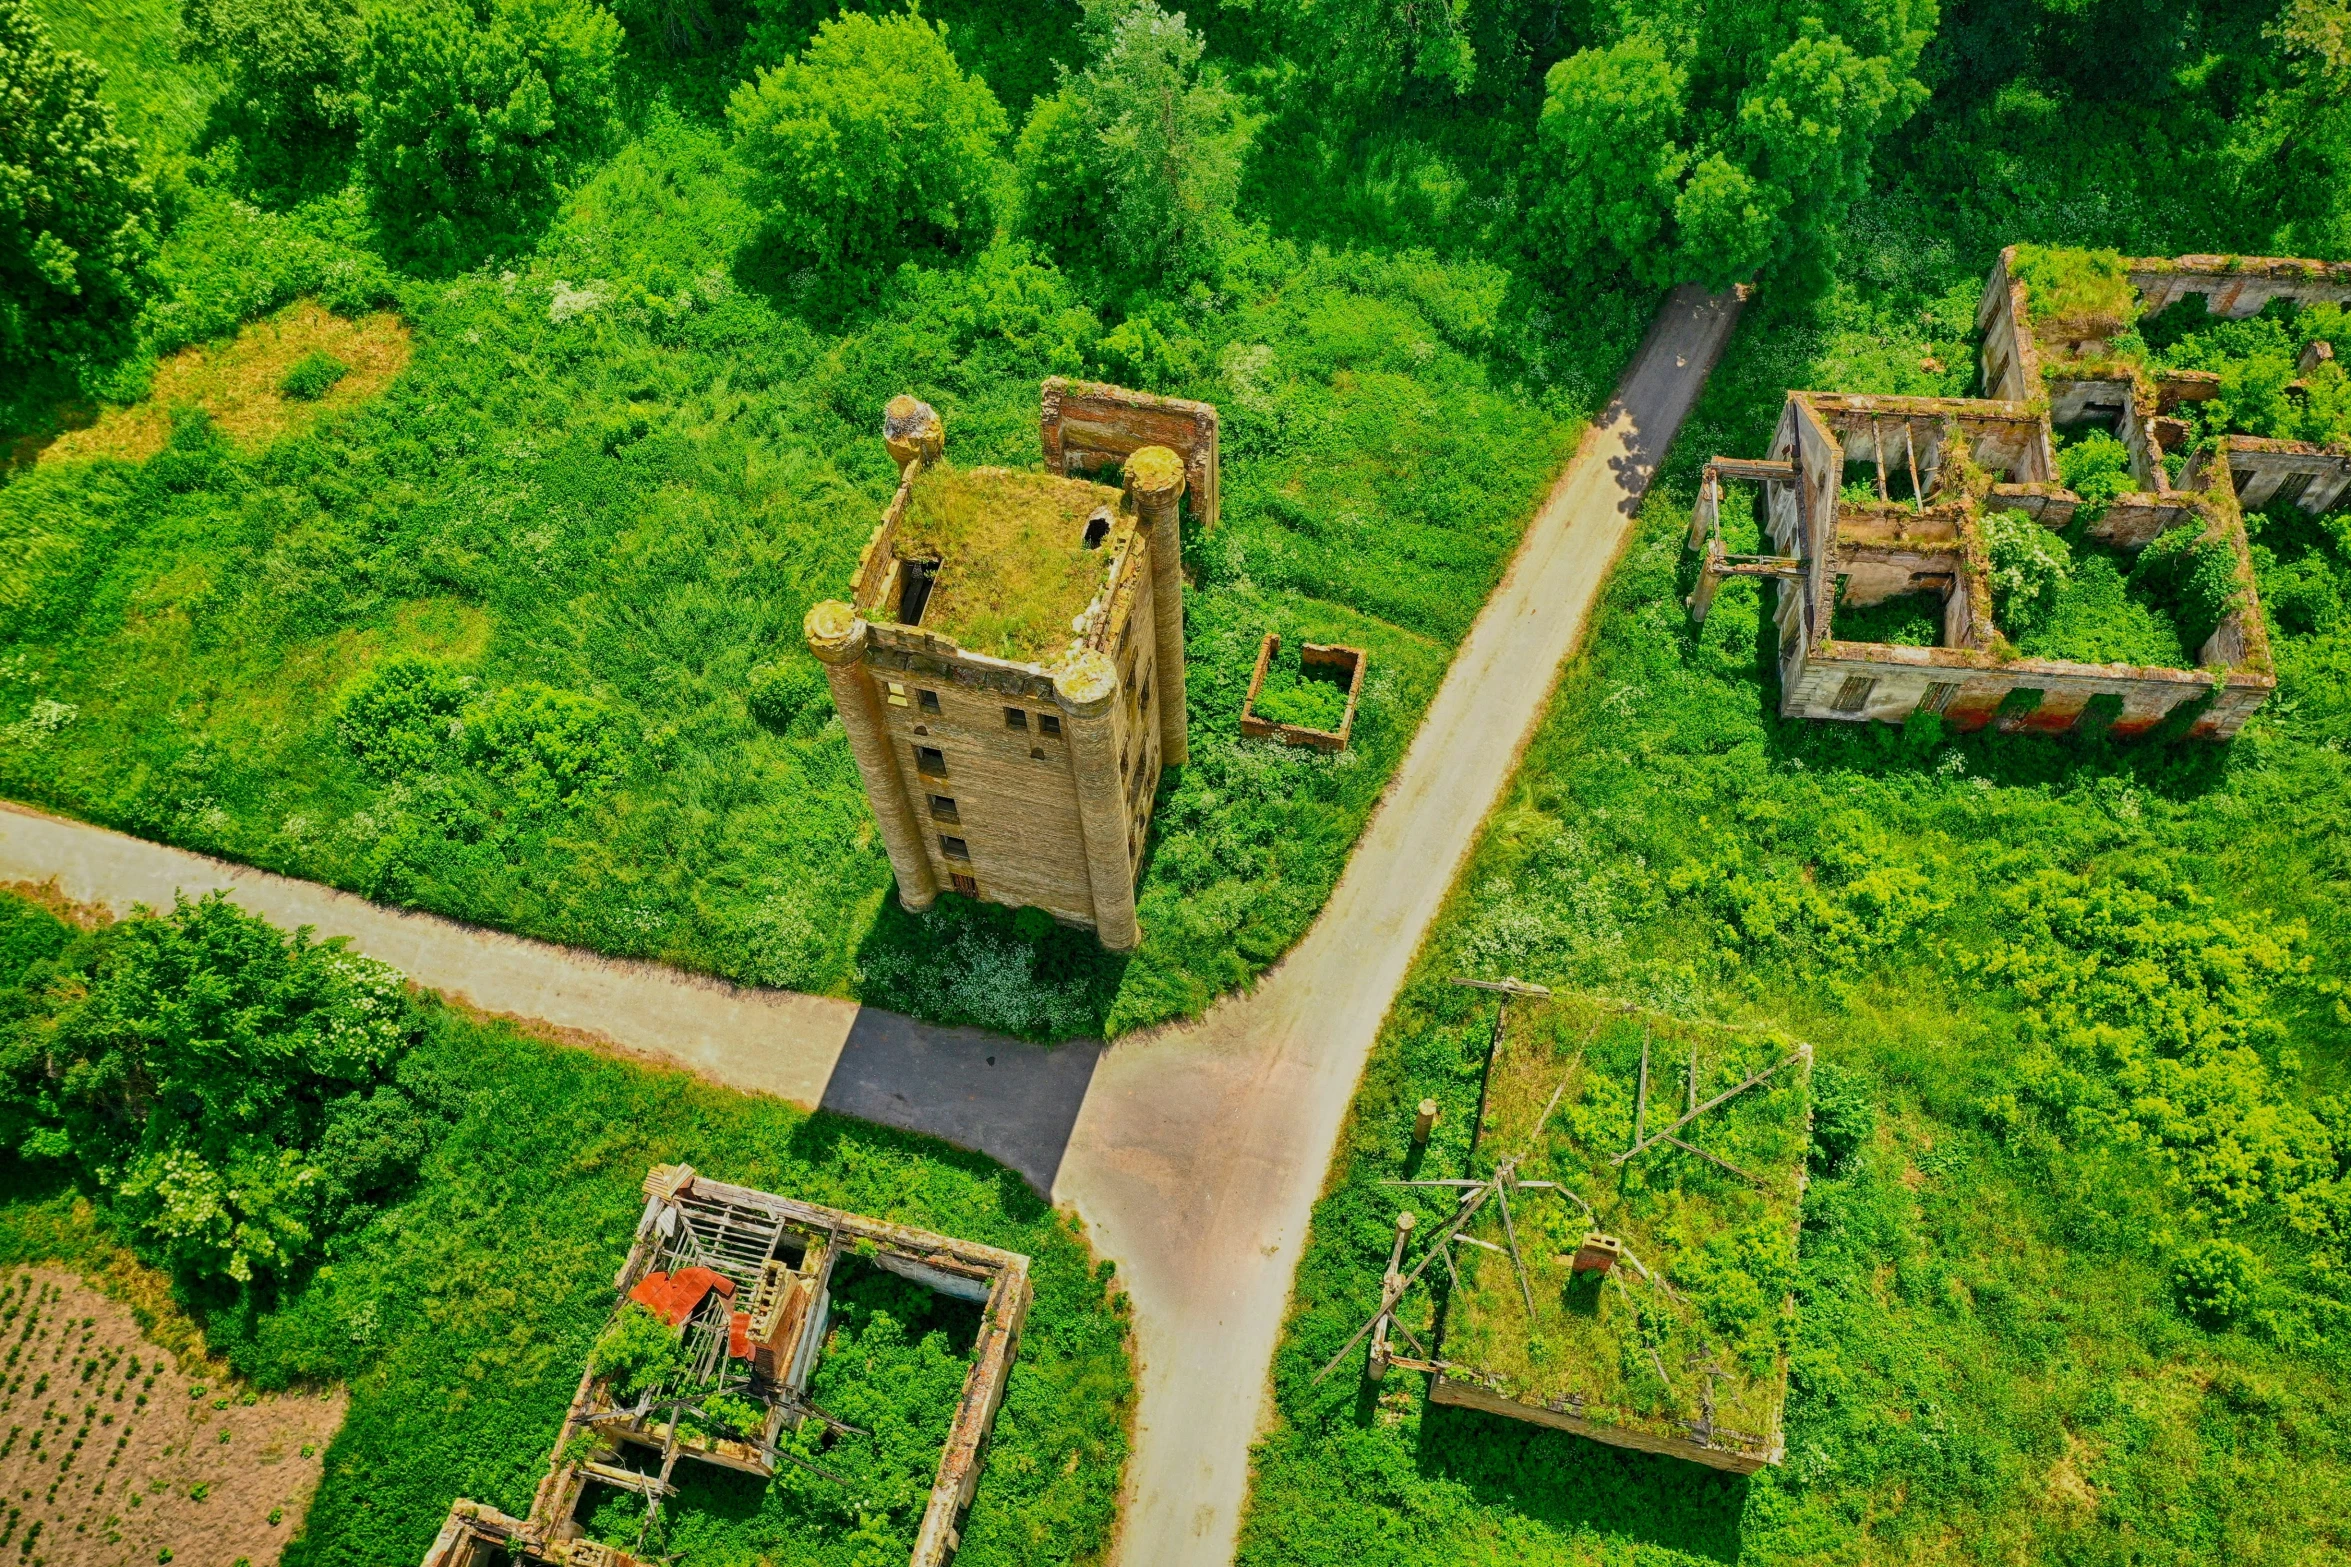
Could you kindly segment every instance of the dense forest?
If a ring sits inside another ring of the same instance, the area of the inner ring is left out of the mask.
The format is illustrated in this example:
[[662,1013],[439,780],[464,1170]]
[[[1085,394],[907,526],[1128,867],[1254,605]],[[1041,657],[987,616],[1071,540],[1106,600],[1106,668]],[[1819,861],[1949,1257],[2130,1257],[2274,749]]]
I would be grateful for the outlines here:
[[[1243,1549],[1245,1561],[2310,1561],[2341,1555],[2351,1013],[2345,1010],[2351,514],[2247,517],[2280,688],[2228,747],[1782,721],[1768,603],[1740,587],[1692,630],[1681,536],[1704,458],[1761,452],[1784,387],[1971,393],[1976,296],[2001,246],[2351,257],[2351,14],[2339,0],[1602,6],[1529,0],[1253,0],[846,7],[803,0],[0,0],[0,247],[0,792],[118,828],[528,934],[1055,1040],[1193,1014],[1275,962],[1314,918],[1485,594],[1669,284],[1756,285],[1744,322],[1642,516],[1640,535],[1375,1052],[1301,1271]],[[4,940],[8,1256],[121,1245],[163,1270],[243,1376],[355,1387],[305,1560],[411,1560],[448,1495],[525,1496],[641,1166],[685,1151],[1049,1258],[1050,1336],[1006,1412],[966,1556],[1082,1559],[1108,1534],[1128,1385],[1115,1311],[1076,1238],[985,1160],[695,1089],[467,1020],[344,958],[199,905],[89,933],[11,905]],[[1413,1105],[1445,1105],[1427,1160],[1465,1161],[1491,1012],[1443,980],[1467,971],[1590,988],[1679,1014],[1771,1022],[1815,1043],[1821,1101],[1802,1235],[1768,1280],[1792,1292],[1787,1464],[1745,1481],[1425,1402],[1415,1380],[1311,1382],[1379,1290]],[[875,426],[899,390],[938,407],[957,461],[1034,462],[1037,381],[1064,372],[1217,402],[1225,420],[1224,524],[1185,538],[1193,762],[1165,779],[1139,893],[1145,945],[1119,960],[1047,922],[950,896],[921,918],[898,910],[839,726],[797,636],[807,605],[837,593],[892,481]],[[2341,437],[2329,382],[2279,371],[2332,325],[2278,308],[2224,332],[2150,320],[2145,351],[2236,378],[2203,427]],[[1235,721],[1265,631],[1370,650],[1353,750],[1333,758],[1241,742]],[[498,1269],[505,1223],[462,1178],[482,1162],[531,1171],[566,1200],[527,1243],[564,1284],[527,1352],[451,1302]],[[706,1508],[710,1560],[880,1561],[905,1509],[849,1517],[784,1487]],[[2042,634],[2184,664],[2189,651],[2126,571],[2078,550]],[[222,969],[270,977],[234,1077],[125,1100]],[[878,1294],[853,1325],[906,1389],[952,1372],[946,1334]],[[2085,495],[2114,472],[2094,430],[2061,453]],[[544,1104],[637,1129],[582,1151]],[[445,1440],[417,1437],[421,1406],[478,1399]]]

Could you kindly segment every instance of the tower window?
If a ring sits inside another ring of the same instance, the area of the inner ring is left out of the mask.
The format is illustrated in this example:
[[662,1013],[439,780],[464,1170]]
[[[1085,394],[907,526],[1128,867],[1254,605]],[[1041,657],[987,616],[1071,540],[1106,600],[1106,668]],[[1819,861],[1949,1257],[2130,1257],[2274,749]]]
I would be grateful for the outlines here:
[[919,707],[921,711],[935,715],[941,712],[939,699],[935,690],[921,689],[917,693]]
[[889,705],[903,707],[908,705],[907,687],[901,682],[887,682],[888,698]]
[[1009,706],[1004,709],[1006,727],[1011,730],[1024,731],[1028,728],[1028,714],[1025,709]]
[[934,794],[929,796],[930,813],[935,820],[949,824],[959,824],[960,818],[957,803],[953,798]]
[[943,854],[950,860],[968,862],[970,858],[968,846],[963,838],[950,835],[941,835],[939,840]]
[[1051,714],[1039,715],[1041,734],[1048,737],[1059,737],[1062,732],[1061,718],[1057,715]]
[[915,752],[918,771],[927,776],[946,777],[947,768],[943,753],[939,749],[927,746],[915,746]]

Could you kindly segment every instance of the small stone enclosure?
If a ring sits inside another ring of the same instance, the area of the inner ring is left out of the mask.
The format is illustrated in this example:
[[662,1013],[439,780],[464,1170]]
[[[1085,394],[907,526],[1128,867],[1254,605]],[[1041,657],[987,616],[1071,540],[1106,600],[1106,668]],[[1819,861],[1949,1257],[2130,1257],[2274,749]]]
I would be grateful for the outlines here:
[[[2106,337],[2123,324],[2036,312],[2010,246],[1993,267],[1977,311],[1984,398],[1878,396],[1790,390],[1767,459],[1716,458],[1705,466],[1688,542],[1703,558],[1688,610],[1702,622],[1723,580],[1744,576],[1776,581],[1783,715],[1900,723],[1916,712],[1937,713],[1953,728],[2066,732],[2088,719],[2128,736],[2165,724],[2190,737],[2227,740],[2267,698],[2276,681],[2243,525],[2243,508],[2285,498],[2317,512],[2351,491],[2351,453],[2299,442],[2226,435],[2194,451],[2175,483],[2164,460],[2168,409],[2213,395],[2213,376],[2183,371],[2157,378],[2132,357],[2110,354]],[[2185,523],[2197,523],[2236,558],[2236,601],[2185,669],[2021,656],[1994,623],[1989,562],[1978,520],[1990,511],[2020,511],[2054,530],[2067,526],[2082,498],[2058,484],[2052,427],[2107,422],[2128,449],[2137,491],[2116,497],[2088,536],[2130,551]],[[2194,256],[2121,262],[2144,317],[2201,296],[2214,316],[2251,316],[2272,299],[2351,303],[2351,263]],[[1916,647],[1837,639],[1835,613],[1922,591],[1942,598],[1940,646]],[[1720,507],[1726,482],[1758,489],[1772,555],[1732,556],[1721,542]],[[1876,499],[1858,505],[1841,494],[1849,463],[1875,475]]]
[[1281,642],[1279,634],[1268,632],[1264,637],[1244,703],[1240,726],[1243,737],[1275,740],[1287,745],[1308,747],[1334,753],[1344,751],[1349,744],[1364,677],[1366,655],[1363,649],[1348,646],[1305,643],[1300,647],[1301,663],[1306,668],[1323,670],[1335,675],[1343,686],[1345,703],[1342,719],[1336,730],[1323,730],[1296,724],[1272,721],[1257,715],[1256,705]]
[[[1027,1256],[715,1181],[679,1165],[654,1167],[643,1182],[647,1201],[631,1248],[616,1278],[616,1316],[631,1300],[672,1317],[692,1367],[630,1400],[591,1366],[584,1372],[527,1518],[515,1518],[471,1499],[456,1502],[421,1567],[652,1567],[651,1560],[584,1537],[576,1517],[592,1485],[636,1493],[657,1509],[674,1490],[670,1477],[683,1459],[773,1478],[783,1436],[810,1419],[836,1424],[807,1402],[806,1389],[826,1340],[830,1282],[836,1265],[851,1255],[945,1294],[982,1304],[978,1337],[909,1566],[940,1567],[958,1547],[958,1525],[977,1485],[985,1441],[1001,1403],[1031,1299]],[[728,1437],[705,1407],[721,1393],[761,1409],[765,1422],[749,1436]]]
[[1039,908],[1065,924],[1092,928],[1106,948],[1128,951],[1141,941],[1133,894],[1162,768],[1187,760],[1180,525],[1187,495],[1198,527],[1215,525],[1219,484],[1217,413],[1213,406],[1057,378],[1044,382],[1040,426],[1044,471],[955,467],[946,460],[944,425],[929,406],[903,395],[886,409],[883,435],[902,482],[862,554],[848,600],[819,603],[806,617],[806,641],[823,664],[905,906],[920,912],[945,889],[1008,906]]

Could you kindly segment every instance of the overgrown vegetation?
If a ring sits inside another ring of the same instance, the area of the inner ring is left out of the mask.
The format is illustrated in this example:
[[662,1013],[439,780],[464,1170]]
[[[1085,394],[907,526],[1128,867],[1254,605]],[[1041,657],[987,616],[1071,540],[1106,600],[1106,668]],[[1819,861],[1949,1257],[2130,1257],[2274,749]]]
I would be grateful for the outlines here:
[[[635,1228],[646,1167],[681,1160],[760,1187],[1030,1253],[1036,1294],[961,1549],[963,1560],[1051,1562],[1090,1560],[1108,1538],[1131,1394],[1122,1305],[1068,1226],[1010,1172],[978,1156],[536,1041],[398,989],[403,1045],[396,1081],[435,1085],[411,1112],[429,1125],[420,1149],[401,1143],[379,1086],[361,1106],[330,1099],[319,1176],[278,1178],[267,1194],[327,1184],[358,1140],[341,1134],[372,1111],[373,1150],[408,1147],[405,1182],[359,1192],[303,1256],[242,1278],[218,1246],[202,1251],[98,1167],[104,1144],[58,1149],[20,1075],[0,1101],[13,1121],[0,1259],[74,1256],[116,1235],[175,1272],[178,1292],[216,1352],[260,1389],[329,1381],[349,1386],[352,1405],[291,1562],[407,1561],[420,1555],[458,1494],[525,1513],[584,1360],[661,1359],[671,1335],[653,1318],[657,1346],[598,1338],[612,1318],[611,1278]],[[29,1046],[90,1034],[93,1014],[200,1042],[225,1019],[233,1025],[202,1083],[155,1078],[184,1147],[201,1151],[245,1135],[253,1106],[280,1106],[273,1124],[299,1128],[287,1103],[351,1055],[350,1035],[384,1027],[352,999],[349,955],[296,943],[218,901],[76,934],[22,900],[0,894],[0,1023],[19,1064]],[[714,1562],[858,1563],[910,1548],[958,1389],[972,1324],[913,1287],[850,1269],[813,1397],[874,1437],[838,1440],[821,1459],[849,1488],[796,1468],[773,1486],[695,1476],[670,1546]]]
[[[1682,617],[1688,496],[1704,454],[1760,450],[1787,384],[1891,391],[1933,355],[1932,301],[1979,270],[1892,204],[1868,214],[1847,283],[1820,308],[1751,318],[1673,456],[1594,630],[1375,1049],[1310,1240],[1275,1378],[1282,1423],[1261,1448],[1246,1563],[1512,1561],[2193,1561],[2215,1550],[2274,1563],[2342,1554],[2343,1281],[2331,1213],[2351,1161],[2342,1113],[2351,1031],[2340,1006],[2351,659],[2342,607],[2351,520],[2284,510],[2247,519],[2265,602],[2275,592],[2280,693],[2229,747],[1946,733],[1931,716],[1900,729],[1779,720],[1774,635],[1759,594],[1726,591],[1701,632]],[[1419,1378],[1393,1375],[1374,1398],[1343,1375],[1309,1381],[1376,1301],[1398,1199],[1383,1177],[1462,1174],[1491,1024],[1490,999],[1443,983],[1456,972],[1597,987],[1678,1012],[1771,1022],[1816,1042],[1823,1100],[1797,1265],[1788,1463],[1746,1481],[1424,1402]],[[1416,1156],[1407,1132],[1423,1095],[1442,1104],[1435,1140]]]

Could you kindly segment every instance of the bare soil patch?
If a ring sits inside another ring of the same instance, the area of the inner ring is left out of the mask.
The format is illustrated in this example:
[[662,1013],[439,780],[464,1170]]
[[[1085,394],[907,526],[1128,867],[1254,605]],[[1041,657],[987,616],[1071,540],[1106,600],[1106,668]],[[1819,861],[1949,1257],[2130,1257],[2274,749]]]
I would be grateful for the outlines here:
[[184,1567],[273,1567],[299,1524],[321,1473],[326,1446],[343,1419],[345,1396],[265,1395],[220,1381],[201,1360],[163,1350],[143,1334],[130,1309],[73,1275],[49,1268],[14,1268],[0,1274],[0,1554],[20,1567],[117,1567],[165,1562]]
[[[256,449],[376,395],[406,366],[411,356],[410,331],[396,316],[381,312],[354,320],[338,317],[314,301],[303,300],[244,328],[232,340],[189,346],[159,363],[149,397],[129,407],[104,409],[88,427],[67,430],[38,453],[39,462],[72,461],[105,456],[138,463],[160,453],[169,437],[173,409],[190,406],[204,410],[219,430],[244,447]],[[315,352],[331,355],[349,372],[315,401],[282,396],[279,386],[293,366]]]

